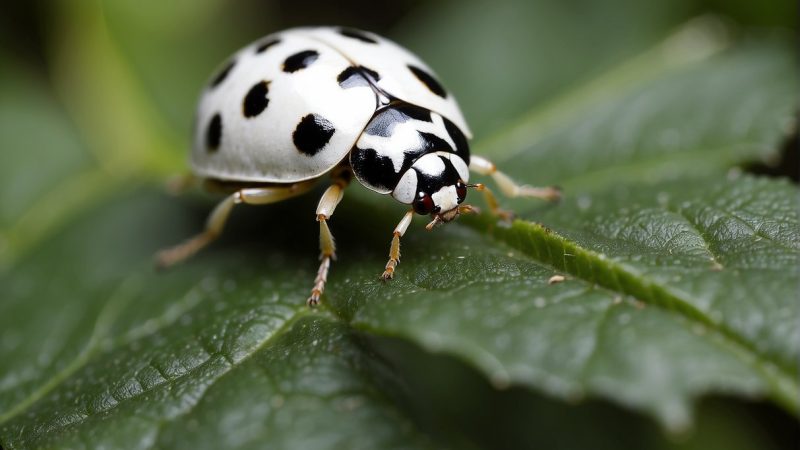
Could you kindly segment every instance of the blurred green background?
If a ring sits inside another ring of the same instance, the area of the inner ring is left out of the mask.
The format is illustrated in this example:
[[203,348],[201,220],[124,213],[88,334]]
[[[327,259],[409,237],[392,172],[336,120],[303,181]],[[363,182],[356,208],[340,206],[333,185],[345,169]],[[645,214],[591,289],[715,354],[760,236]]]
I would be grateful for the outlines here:
[[[154,183],[183,170],[196,97],[215,67],[236,49],[265,34],[296,25],[338,24],[371,30],[387,36],[412,49],[428,62],[458,99],[479,143],[531,109],[643,52],[693,17],[715,17],[729,40],[753,34],[795,34],[798,25],[795,1],[687,0],[644,2],[629,0],[586,1],[440,1],[400,0],[378,4],[364,0],[327,2],[187,0],[166,1],[102,0],[8,2],[0,19],[0,179],[0,230],[0,263],[7,262],[85,204],[85,192],[133,179]],[[770,404],[715,397],[702,401],[694,430],[681,435],[666,435],[655,422],[604,402],[592,401],[577,409],[521,388],[498,392],[473,369],[454,359],[434,358],[402,342],[383,338],[370,343],[395,356],[412,388],[426,392],[431,403],[408,406],[433,423],[446,425],[486,448],[628,447],[705,449],[790,448],[800,440],[797,421]],[[59,188],[58,204],[38,207],[37,199]],[[531,434],[528,424],[546,419],[549,433]],[[770,170],[796,170],[796,162],[776,162]],[[570,437],[571,423],[596,432]],[[450,397],[466,390],[475,393],[472,398]],[[428,431],[447,434],[446,428]],[[457,378],[459,387],[449,386]]]

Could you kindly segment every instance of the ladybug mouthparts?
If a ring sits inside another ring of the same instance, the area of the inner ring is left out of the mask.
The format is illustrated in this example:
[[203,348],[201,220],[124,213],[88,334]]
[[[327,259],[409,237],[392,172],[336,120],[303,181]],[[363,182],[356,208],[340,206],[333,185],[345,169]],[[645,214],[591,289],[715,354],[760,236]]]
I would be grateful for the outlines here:
[[479,213],[479,209],[469,204],[465,204],[441,213],[433,215],[433,220],[425,227],[429,232],[435,227],[456,219],[462,214]]

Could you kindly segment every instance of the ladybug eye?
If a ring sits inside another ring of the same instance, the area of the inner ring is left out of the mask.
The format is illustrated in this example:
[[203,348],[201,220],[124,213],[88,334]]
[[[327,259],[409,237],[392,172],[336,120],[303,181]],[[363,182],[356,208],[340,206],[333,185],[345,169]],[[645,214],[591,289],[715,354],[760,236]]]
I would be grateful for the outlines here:
[[463,182],[458,182],[456,186],[456,191],[458,199],[459,204],[463,202],[465,198],[467,193],[467,189]]
[[425,215],[429,214],[433,211],[435,207],[434,202],[432,198],[429,194],[424,193],[420,193],[417,200],[413,204],[413,208],[415,212],[421,215]]

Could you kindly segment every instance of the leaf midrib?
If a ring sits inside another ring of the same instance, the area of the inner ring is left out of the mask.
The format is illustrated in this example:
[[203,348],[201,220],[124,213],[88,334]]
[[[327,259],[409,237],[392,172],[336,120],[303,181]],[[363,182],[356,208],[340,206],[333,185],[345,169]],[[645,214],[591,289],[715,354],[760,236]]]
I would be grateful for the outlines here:
[[[517,220],[510,230],[492,228],[493,217],[484,217],[469,221],[469,225],[510,246],[535,262],[566,273],[591,285],[599,285],[614,293],[632,296],[644,302],[679,314],[688,320],[715,330],[723,337],[734,353],[742,353],[754,355],[752,362],[747,358],[739,358],[757,371],[768,384],[775,399],[797,414],[798,389],[790,368],[773,360],[755,348],[746,338],[722,324],[718,323],[696,308],[673,288],[655,281],[623,263],[605,258],[593,251],[585,248],[534,223]],[[13,407],[0,418],[2,424],[24,412],[27,408],[57,387],[70,376],[90,361],[101,348],[98,344],[106,335],[118,312],[133,297],[129,292],[136,283],[138,275],[132,275],[121,282],[104,309],[99,314],[92,334],[86,346],[67,367],[49,380],[39,389]],[[244,357],[218,375],[210,385],[283,334],[298,320],[315,312],[302,306],[272,333],[248,351]],[[547,256],[534,255],[507,237],[515,228],[551,244],[562,246],[559,259],[551,253],[553,245],[546,245]],[[587,276],[571,268],[564,257],[568,254],[582,257],[588,261],[591,275]],[[614,278],[613,283],[595,275],[595,265],[606,267]],[[640,284],[638,290],[620,277],[635,279]],[[385,330],[367,326],[370,332],[386,335]],[[171,383],[193,372],[189,371],[164,383]],[[347,322],[342,316],[331,317],[342,324]],[[770,366],[777,370],[776,375],[771,373]],[[670,307],[669,302],[673,302],[679,307]],[[648,294],[642,295],[641,288]],[[136,338],[144,337],[137,334]]]
[[[621,262],[615,261],[583,247],[572,241],[560,236],[538,224],[517,219],[510,229],[494,227],[494,217],[483,217],[467,221],[468,225],[481,231],[515,249],[538,263],[566,273],[585,282],[598,285],[615,293],[633,297],[655,307],[679,314],[691,323],[701,325],[715,330],[724,340],[741,361],[750,366],[761,375],[771,389],[770,394],[774,399],[796,415],[800,415],[800,388],[791,368],[780,362],[772,360],[768,355],[758,349],[742,335],[722,323],[718,323],[691,304],[672,287],[660,283]],[[549,245],[544,246],[549,254],[553,245],[561,246],[565,255],[567,250],[574,255],[580,254],[588,261],[593,276],[588,277],[573,268],[563,260],[560,265],[551,254],[548,258],[530,254],[528,249],[516,244],[516,239],[509,239],[511,232],[521,229],[532,242],[531,235]],[[614,278],[614,284],[594,275],[596,265],[600,266],[604,265]],[[640,283],[639,290],[624,281],[621,276],[628,277],[636,280]],[[753,358],[740,358],[737,353],[750,354]],[[674,302],[675,307],[670,307],[670,302]]]
[[[29,398],[19,403],[8,412],[0,417],[0,425],[16,416],[40,398],[44,396],[81,367],[90,361],[96,350],[96,342],[91,338],[87,346],[66,369],[55,376],[43,386],[43,389],[36,398]],[[567,95],[540,109],[536,109],[523,119],[528,122],[532,120],[543,125],[537,128],[540,137],[545,134],[556,124],[563,122],[565,116],[559,115],[567,106],[571,111],[576,101],[580,103],[597,101],[597,96],[589,95],[584,97]],[[778,398],[782,403],[788,406],[797,413],[798,388],[789,369],[780,364],[775,364],[764,355],[759,353],[746,339],[732,331],[724,332],[715,327],[732,345],[754,355],[759,359],[775,365],[779,371],[777,384],[787,385],[795,391]],[[713,326],[713,321],[694,308],[667,286],[657,285],[654,281],[645,279],[640,280],[645,284],[662,289],[671,298],[689,310],[666,308],[675,311],[694,322],[706,325]],[[61,210],[62,217],[49,218],[53,221],[47,225],[41,233],[28,237],[25,247],[20,252],[11,255],[17,260],[27,251],[33,248],[65,222],[75,211]],[[618,277],[618,269],[631,276],[640,276],[622,264],[599,258],[597,254],[563,238],[558,237],[565,242],[571,244],[574,249],[593,255],[593,263],[617,265],[617,269],[611,273],[616,277],[617,288],[610,286],[603,286],[611,291],[631,295],[626,289],[625,285]],[[80,202],[84,205],[94,204],[112,193],[135,183],[133,179],[129,179],[111,186],[107,186],[100,194],[97,189],[87,189]],[[641,68],[642,61],[652,61],[653,52],[661,47],[663,43],[645,53],[651,57],[645,58],[640,55],[610,71],[607,77],[600,78],[610,80],[629,70],[631,65]],[[245,356],[247,359],[274,338],[278,337],[284,328],[304,316],[307,310],[303,307],[293,315],[273,334]],[[554,267],[559,266],[552,262],[558,260],[552,255],[547,258],[536,258],[524,251],[521,252],[538,263]],[[583,276],[575,271],[566,270],[571,266],[565,261],[561,261],[565,271],[575,277],[591,283],[596,283],[589,278],[598,278],[593,274],[588,277]],[[33,210],[44,211],[49,203],[48,198],[55,197],[50,193],[34,204]],[[476,148],[486,148],[491,142],[504,139],[504,132],[479,142]],[[638,298],[658,307],[666,307],[657,298],[656,292],[651,292],[651,298]],[[639,73],[640,78],[637,83],[647,82],[655,72],[648,71]],[[592,88],[586,92],[597,92],[597,86],[609,86],[592,80],[586,85]],[[761,373],[765,372],[757,361],[752,364]],[[32,222],[32,220],[18,222],[16,229],[23,229],[22,224]],[[31,208],[24,217],[38,218],[37,213],[31,214]],[[500,239],[508,245],[523,250],[506,240]],[[141,177],[145,177],[145,170],[136,173]],[[772,381],[770,375],[764,374],[765,379]],[[612,90],[614,95],[618,95],[620,90]],[[68,179],[65,184],[70,184],[75,179]],[[589,265],[590,269],[594,272],[594,265]],[[581,88],[576,88],[575,92],[581,92]],[[678,61],[683,65],[687,61]],[[782,392],[781,388],[774,391]],[[671,67],[675,69],[681,65]],[[87,349],[91,350],[84,355]]]

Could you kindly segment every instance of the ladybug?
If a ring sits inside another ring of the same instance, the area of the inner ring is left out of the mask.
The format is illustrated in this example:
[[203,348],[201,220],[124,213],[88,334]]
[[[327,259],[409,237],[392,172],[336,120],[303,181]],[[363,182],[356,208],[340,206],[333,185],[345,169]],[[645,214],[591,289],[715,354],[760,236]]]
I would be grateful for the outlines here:
[[197,108],[191,160],[193,175],[203,180],[207,188],[226,191],[229,195],[213,209],[204,232],[157,255],[157,264],[164,268],[186,259],[219,236],[234,205],[243,203],[262,206],[306,193],[327,174],[331,183],[320,199],[315,215],[320,227],[321,263],[307,304],[318,305],[335,252],[334,240],[327,224],[352,177],[369,189],[411,206],[394,229],[388,261],[381,278],[392,279],[400,257],[400,239],[409,227],[414,213],[433,217],[426,229],[454,220],[461,214],[477,210],[464,202],[468,187],[483,191],[491,212],[508,219],[511,214],[500,209],[491,191],[482,184],[468,184],[470,171],[491,176],[505,195],[558,199],[559,190],[517,185],[485,158],[470,155],[468,143],[471,133],[454,98],[439,82],[431,69],[416,56],[389,40],[368,32],[343,27],[302,27],[267,35],[235,53],[212,78],[202,94]]

